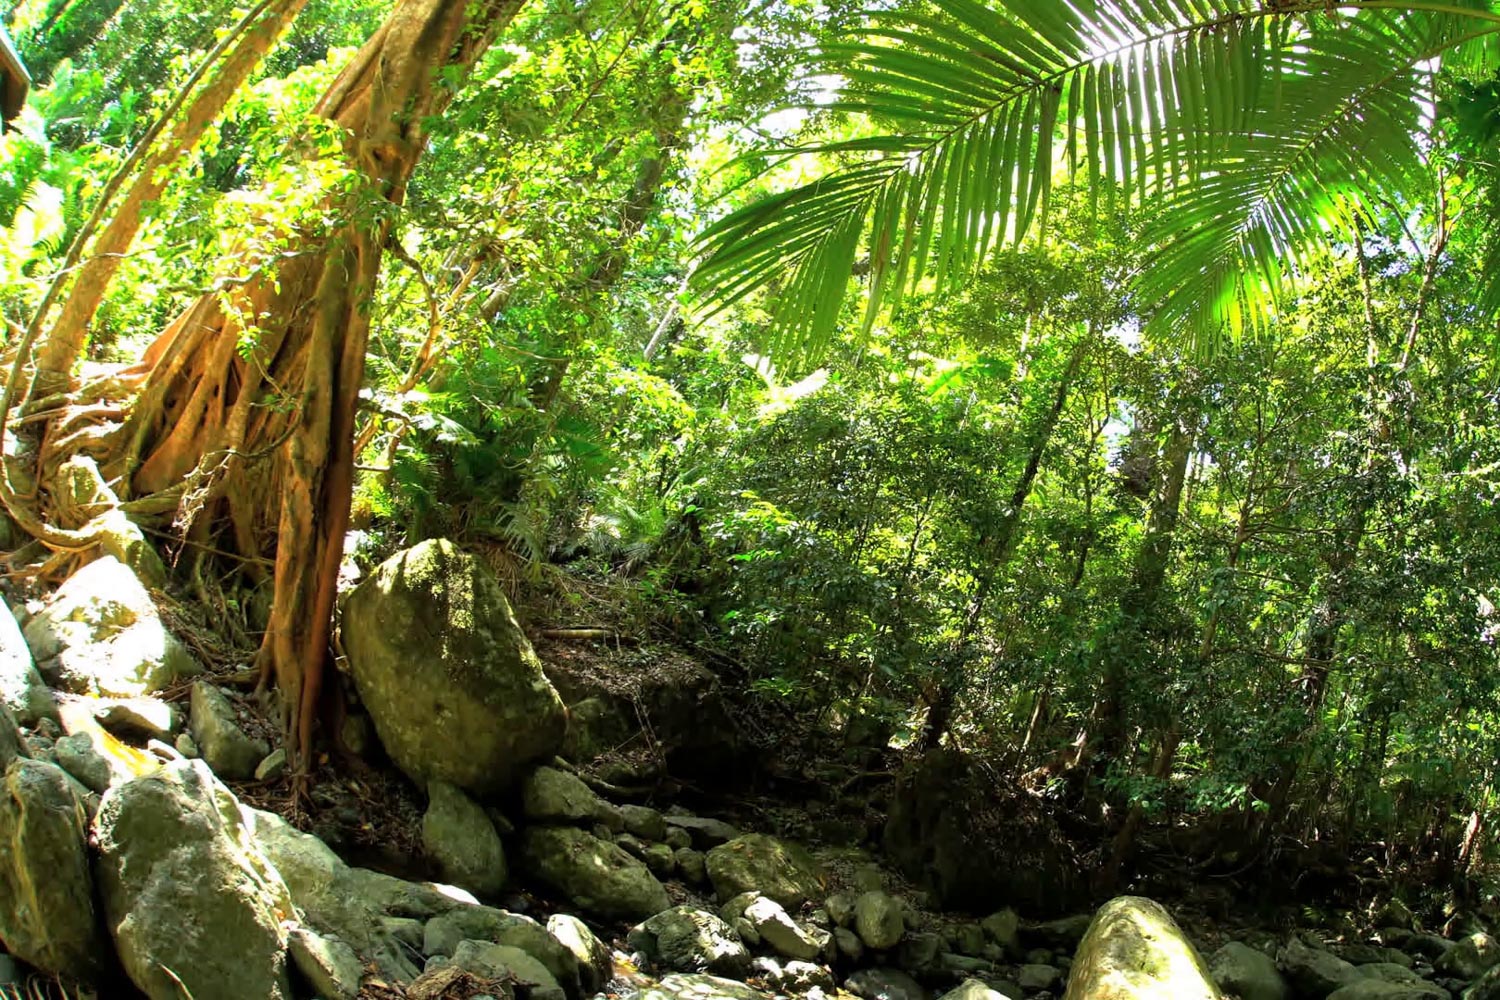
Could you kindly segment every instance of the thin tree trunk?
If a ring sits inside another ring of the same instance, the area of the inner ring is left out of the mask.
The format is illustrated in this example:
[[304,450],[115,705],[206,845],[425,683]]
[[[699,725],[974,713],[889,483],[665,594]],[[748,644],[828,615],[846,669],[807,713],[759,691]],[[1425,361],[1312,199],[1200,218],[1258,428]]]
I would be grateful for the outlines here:
[[[617,238],[601,252],[581,276],[580,285],[596,296],[601,296],[620,279],[629,261],[630,241],[639,233],[656,209],[661,187],[666,178],[671,157],[682,141],[682,129],[687,115],[688,103],[678,90],[675,78],[667,83],[654,131],[654,152],[638,161],[631,190],[620,211]],[[569,364],[569,358],[552,360],[547,376],[532,385],[529,396],[538,410],[548,410],[558,395]],[[659,52],[680,34],[680,29],[675,29],[656,47]]]
[[1120,625],[1112,649],[1100,653],[1101,694],[1090,728],[1094,731],[1082,756],[1092,757],[1096,767],[1102,767],[1119,758],[1125,743],[1128,672],[1147,626],[1146,620],[1159,599],[1174,545],[1182,497],[1195,434],[1182,420],[1176,420],[1161,453],[1167,470],[1149,517],[1145,539],[1137,556],[1131,580],[1119,604]]
[[42,20],[21,44],[22,55],[37,87],[49,83],[53,72],[62,60],[74,58],[99,39],[108,23],[124,5],[124,0],[53,0]]
[[[1138,802],[1131,805],[1126,821],[1115,838],[1110,856],[1101,875],[1103,886],[1112,889],[1118,885],[1120,873],[1133,852],[1137,835],[1144,818],[1144,807]],[[1150,775],[1159,782],[1170,779],[1183,735],[1181,715],[1174,715],[1160,742]],[[1253,472],[1239,511],[1236,530],[1225,561],[1226,570],[1232,573],[1237,567],[1245,545],[1250,536],[1250,518],[1255,500]],[[1216,602],[1205,625],[1196,657],[1198,666],[1206,667],[1212,657],[1222,616],[1223,602]]]
[[[1359,552],[1364,542],[1368,519],[1376,503],[1371,481],[1388,461],[1380,443],[1391,434],[1378,402],[1382,397],[1391,411],[1400,404],[1393,390],[1378,383],[1378,367],[1385,338],[1375,307],[1369,263],[1365,253],[1362,230],[1356,225],[1356,262],[1362,290],[1369,367],[1366,421],[1370,438],[1357,476],[1361,488],[1350,501],[1350,509],[1334,534],[1333,546],[1326,558],[1321,584],[1322,596],[1310,616],[1303,658],[1306,665],[1297,682],[1307,722],[1298,742],[1305,745],[1320,724],[1320,713],[1336,654],[1339,636],[1347,621]],[[1448,240],[1446,197],[1438,198],[1439,215],[1421,285],[1402,348],[1400,371],[1404,372],[1413,359],[1435,272]],[[1268,796],[1260,835],[1269,837],[1277,817],[1282,816],[1301,766],[1302,751],[1291,747]]]
[[[951,650],[955,662],[977,631],[989,598],[1018,545],[1022,515],[1040,471],[1042,461],[1075,381],[1094,339],[1094,330],[1091,325],[1077,342],[1057,383],[1051,404],[1031,431],[1027,462],[995,530],[980,542],[981,551],[988,553],[986,569],[966,610],[960,633]],[[924,751],[935,747],[950,728],[955,707],[965,679],[953,668],[940,679],[921,731],[915,742],[918,749]]]

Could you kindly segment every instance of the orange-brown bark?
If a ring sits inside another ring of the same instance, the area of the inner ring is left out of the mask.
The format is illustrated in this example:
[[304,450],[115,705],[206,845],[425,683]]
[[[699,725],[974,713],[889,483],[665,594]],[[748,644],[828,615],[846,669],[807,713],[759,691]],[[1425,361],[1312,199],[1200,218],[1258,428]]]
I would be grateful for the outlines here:
[[200,141],[210,125],[219,118],[227,104],[304,6],[307,0],[273,0],[233,43],[209,81],[192,95],[165,142],[151,146],[134,169],[133,179],[118,206],[100,205],[113,213],[87,251],[58,314],[38,351],[36,378],[39,396],[66,387],[72,368],[82,354],[90,326],[123,256],[128,253],[142,224],[145,207],[161,197],[169,168]]
[[[349,222],[281,263],[275,274],[244,284],[227,309],[214,295],[203,296],[164,332],[145,357],[141,395],[117,443],[107,475],[127,475],[134,496],[186,485],[179,520],[213,518],[232,529],[237,549],[250,555],[275,549],[274,600],[261,651],[263,672],[277,682],[297,758],[306,765],[329,640],[337,572],[352,494],[355,420],[369,331],[369,311],[392,213],[361,211]],[[465,72],[518,10],[521,0],[405,0],[330,87],[317,109],[345,129],[345,153],[360,169],[366,188],[353,197],[401,203],[425,140],[424,124],[443,110],[453,92],[438,79],[451,66]],[[243,357],[236,348],[249,322],[260,332],[253,350]]]

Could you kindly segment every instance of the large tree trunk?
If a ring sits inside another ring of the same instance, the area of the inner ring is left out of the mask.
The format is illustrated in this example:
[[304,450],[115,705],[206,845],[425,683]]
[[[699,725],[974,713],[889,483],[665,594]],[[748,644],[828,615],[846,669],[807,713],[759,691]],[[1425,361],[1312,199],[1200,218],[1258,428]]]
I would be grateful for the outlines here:
[[[346,153],[365,183],[340,210],[349,221],[227,296],[206,294],[186,310],[152,345],[137,371],[143,386],[122,429],[96,444],[111,479],[119,476],[132,496],[161,495],[176,504],[179,526],[232,530],[234,548],[246,555],[275,552],[274,599],[260,653],[263,678],[276,680],[295,753],[305,767],[329,640],[337,570],[352,497],[354,415],[363,379],[370,304],[394,213],[380,206],[400,205],[425,140],[424,125],[443,110],[453,93],[452,73],[461,77],[514,15],[522,0],[405,0],[325,93],[316,110],[344,128]],[[242,355],[239,342],[253,323],[254,347]]]
[[[143,210],[162,196],[170,166],[199,143],[208,127],[218,120],[226,105],[305,5],[306,0],[269,0],[262,10],[253,11],[229,42],[223,60],[206,84],[197,89],[165,142],[154,146],[149,134],[123,170],[135,170],[131,184],[79,267],[60,310],[38,352],[33,398],[68,389],[69,374],[82,353],[92,321],[103,299],[108,286],[144,221]],[[109,203],[119,185],[112,181],[95,212],[96,217],[111,208]]]

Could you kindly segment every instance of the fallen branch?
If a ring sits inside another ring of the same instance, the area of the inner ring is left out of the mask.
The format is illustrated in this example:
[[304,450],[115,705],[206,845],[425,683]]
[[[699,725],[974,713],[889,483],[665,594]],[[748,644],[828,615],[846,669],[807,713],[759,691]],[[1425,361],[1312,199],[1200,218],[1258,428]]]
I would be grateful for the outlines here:
[[539,635],[544,638],[567,642],[585,642],[590,641],[607,642],[619,646],[634,646],[639,645],[640,640],[630,636],[625,636],[611,629],[596,627],[571,627],[569,628],[553,628],[540,630]]

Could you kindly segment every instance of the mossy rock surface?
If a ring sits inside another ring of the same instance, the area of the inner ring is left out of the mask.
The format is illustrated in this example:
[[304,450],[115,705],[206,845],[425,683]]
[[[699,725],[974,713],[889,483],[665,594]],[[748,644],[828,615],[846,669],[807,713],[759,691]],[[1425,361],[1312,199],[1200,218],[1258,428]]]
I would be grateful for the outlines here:
[[98,928],[87,845],[87,818],[70,780],[60,768],[47,762],[17,758],[6,769],[0,792],[0,939],[5,951],[43,971],[74,982],[91,982],[103,971],[108,944]]
[[1165,908],[1150,899],[1123,895],[1099,908],[1073,959],[1064,1000],[1223,1000],[1204,962]]
[[725,902],[743,893],[755,891],[791,910],[822,893],[821,871],[815,860],[801,847],[765,834],[747,834],[722,844],[708,852],[706,860],[707,872],[719,900]]
[[355,683],[383,745],[395,763],[420,785],[439,778],[483,798],[510,787],[526,764],[555,753],[561,746],[566,726],[564,708],[494,575],[480,561],[446,540],[432,540],[403,551],[384,563],[346,599],[341,633]]
[[164,624],[152,597],[129,567],[108,555],[81,568],[54,593],[47,607],[27,623],[22,633],[40,669],[55,678],[60,687],[75,693],[111,697],[132,697],[154,693],[203,672],[203,667]]
[[569,827],[533,827],[526,831],[523,842],[527,870],[546,885],[564,895],[582,911],[605,920],[641,920],[667,909],[670,905],[666,890],[644,864],[613,843],[600,839],[585,831]]
[[504,889],[508,873],[502,842],[491,821],[482,808],[454,786],[442,781],[432,781],[429,785],[429,804],[422,823],[422,838],[424,849],[438,864],[445,880],[482,896],[496,896]]
[[287,974],[287,922],[296,918],[291,895],[280,875],[253,841],[237,800],[212,774],[205,762],[177,761],[158,771],[114,787],[104,796],[93,828],[99,854],[97,873],[105,916],[123,967],[137,987],[152,1000],[176,1000],[185,995],[201,1000],[237,1000],[248,997],[275,999],[291,997]]

